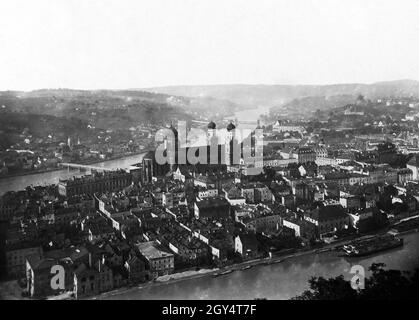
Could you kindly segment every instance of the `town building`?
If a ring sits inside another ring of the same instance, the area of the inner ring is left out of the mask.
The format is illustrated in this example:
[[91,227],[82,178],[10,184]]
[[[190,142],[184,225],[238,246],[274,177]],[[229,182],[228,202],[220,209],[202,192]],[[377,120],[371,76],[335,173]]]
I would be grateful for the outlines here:
[[172,274],[174,270],[174,254],[170,253],[157,242],[155,241],[149,241],[136,244],[136,248],[141,256],[145,259],[146,265],[146,269],[149,273],[149,277],[152,279],[165,275]]
[[406,167],[412,171],[412,179],[415,181],[419,180],[419,156],[417,155],[416,155],[411,159],[410,159],[406,166]]
[[82,177],[75,177],[71,179],[65,180],[60,180],[58,184],[58,190],[60,195],[70,197],[75,195],[88,194],[101,193],[109,191],[109,192],[119,190],[131,184],[132,178],[131,174],[123,170],[119,170],[117,171],[106,172],[100,173],[96,172],[91,175],[87,175]]
[[300,147],[297,151],[297,155],[298,163],[301,164],[309,162],[315,162],[316,160],[316,153],[309,147]]
[[330,205],[332,206],[319,207],[313,210],[304,213],[304,219],[309,222],[315,225],[317,229],[319,235],[330,232],[347,228],[350,224],[350,219],[348,214],[344,212],[343,206],[338,205]]
[[230,203],[223,197],[218,196],[216,197],[210,197],[202,199],[197,198],[194,204],[194,214],[197,219],[208,218],[229,218],[230,214]]
[[16,278],[17,277],[22,277],[25,275],[26,261],[27,257],[32,256],[41,257],[43,253],[42,247],[36,244],[31,241],[26,241],[13,244],[8,244],[5,249],[6,261],[6,268],[8,276]]
[[235,237],[235,252],[239,253],[243,258],[244,259],[252,259],[257,257],[259,253],[258,246],[258,242],[255,235],[253,234],[240,234]]

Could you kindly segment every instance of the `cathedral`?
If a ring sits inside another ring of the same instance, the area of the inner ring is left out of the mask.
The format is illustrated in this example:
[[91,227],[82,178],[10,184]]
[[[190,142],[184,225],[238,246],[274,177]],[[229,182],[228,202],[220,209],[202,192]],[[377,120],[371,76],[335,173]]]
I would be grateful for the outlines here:
[[[250,143],[246,146],[254,145],[254,132],[240,141],[236,130],[237,123],[230,122],[225,129],[218,130],[215,123],[212,120],[207,126],[205,141],[200,141],[199,145],[190,146],[186,145],[181,145],[179,141],[179,135],[177,129],[172,125],[167,129],[171,130],[175,139],[173,146],[166,138],[163,142],[164,150],[175,150],[167,158],[169,163],[161,164],[157,163],[156,158],[156,151],[149,151],[143,158],[142,164],[143,170],[143,182],[150,182],[153,176],[160,177],[176,170],[178,166],[189,168],[198,173],[204,173],[210,171],[220,171],[239,172],[247,162],[243,160],[245,151],[244,142],[247,139],[251,139]],[[260,162],[264,159],[255,159],[252,164],[247,163],[249,167],[261,166]],[[191,163],[192,158],[201,160],[198,162]],[[254,155],[254,149],[248,151],[250,156],[252,150]],[[190,157],[191,153],[195,157]]]

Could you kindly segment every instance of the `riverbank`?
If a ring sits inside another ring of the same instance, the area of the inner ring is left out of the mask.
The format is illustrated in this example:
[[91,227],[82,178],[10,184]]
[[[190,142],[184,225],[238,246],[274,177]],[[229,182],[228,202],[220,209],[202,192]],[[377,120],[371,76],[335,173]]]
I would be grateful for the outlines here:
[[181,273],[176,273],[159,278],[155,281],[141,284],[135,287],[124,287],[92,297],[85,298],[89,300],[104,299],[114,296],[133,293],[136,291],[151,288],[155,288],[164,285],[168,285],[190,280],[208,277],[219,277],[221,278],[226,275],[236,271],[243,271],[248,270],[254,267],[278,264],[290,259],[306,255],[315,254],[319,254],[331,251],[336,247],[352,241],[352,239],[347,239],[347,240],[323,246],[321,249],[317,248],[306,250],[297,251],[289,254],[279,255],[274,256],[271,258],[262,258],[246,261],[232,265],[223,268],[205,269],[197,271],[189,271]]
[[[124,288],[120,288],[116,290],[93,297],[85,298],[88,299],[117,299],[120,297],[133,296],[137,296],[144,292],[151,290],[154,292],[163,286],[172,287],[174,285],[177,287],[183,283],[189,283],[189,280],[196,280],[202,282],[213,281],[212,278],[226,281],[235,275],[238,271],[243,272],[251,271],[258,272],[257,269],[266,266],[279,266],[286,262],[289,266],[298,259],[306,257],[314,261],[321,259],[321,256],[330,257],[330,255],[335,256],[336,259],[342,259],[337,253],[340,247],[353,241],[355,237],[351,237],[328,244],[326,244],[319,248],[304,249],[291,253],[273,256],[272,258],[264,258],[247,261],[218,269],[211,269],[204,273],[196,272],[192,271],[187,274],[183,274],[166,276],[167,281],[158,281],[142,284],[136,287]],[[380,252],[379,256],[386,256],[390,255],[391,250]],[[365,258],[375,260],[378,255],[372,255]],[[412,229],[409,234],[404,234],[399,236],[407,236],[416,233]],[[357,237],[358,239],[372,235],[364,235],[361,237]],[[387,231],[384,230],[378,233],[384,233]],[[310,274],[311,277],[317,274]],[[368,269],[369,265],[364,266]],[[417,232],[414,236],[419,235]]]
[[[91,165],[100,164],[105,162],[123,159],[123,158],[137,155],[141,155],[146,153],[150,150],[146,149],[148,150],[143,150],[136,152],[126,154],[116,155],[100,161],[97,159],[88,160],[82,161],[77,162],[76,164],[85,165]],[[35,175],[39,174],[59,171],[65,169],[62,167],[56,167],[52,168],[47,168],[39,170],[34,170],[30,171],[4,175],[0,176],[0,180],[10,178],[21,177],[31,175]]]
[[143,299],[194,299],[217,300],[266,298],[271,299],[289,299],[300,294],[309,287],[309,279],[314,276],[328,278],[343,275],[348,281],[353,276],[350,272],[352,265],[362,265],[365,269],[366,275],[370,274],[368,268],[374,263],[380,262],[385,264],[388,269],[412,271],[419,266],[419,252],[416,248],[419,244],[419,232],[402,236],[406,244],[400,248],[388,250],[361,258],[347,258],[332,249],[344,243],[340,242],[320,249],[308,250],[275,258],[270,261],[266,259],[259,261],[246,262],[253,267],[248,268],[232,266],[235,271],[230,273],[214,276],[214,274],[224,273],[225,269],[215,270],[210,274],[193,277],[192,280],[185,279],[156,285],[148,285],[141,288],[133,288],[127,292],[122,290],[111,295],[99,296],[93,299],[126,299],[130,300]]
[[[154,293],[167,290],[163,288],[180,288],[184,286],[193,286],[199,282],[212,283],[214,280],[226,286],[237,281],[236,277],[243,278],[251,278],[247,281],[262,281],[259,279],[254,279],[254,274],[265,277],[275,277],[273,270],[280,268],[292,273],[295,268],[301,268],[301,264],[300,260],[310,261],[316,265],[321,261],[333,259],[332,266],[335,266],[337,260],[342,259],[339,255],[334,253],[341,246],[353,240],[354,239],[347,239],[324,245],[320,248],[313,248],[275,256],[271,258],[264,258],[247,261],[222,268],[192,270],[160,277],[154,281],[140,284],[135,286],[118,288],[114,290],[95,296],[83,298],[86,300],[117,299],[127,297],[135,297],[143,295],[150,291]],[[358,264],[363,262],[364,267],[368,268],[372,262],[387,262],[394,254],[397,264],[400,260],[400,252],[404,252],[410,260],[412,254],[411,250],[414,250],[414,255],[419,255],[416,249],[419,244],[419,233],[411,229],[409,233],[405,233],[398,235],[401,237],[407,237],[411,240],[406,242],[404,249],[397,251],[387,250],[375,255],[368,256],[362,260],[357,259],[353,260]],[[0,284],[1,299],[22,299],[21,290],[15,281],[9,281]],[[308,268],[309,272],[306,276],[307,279],[291,279],[297,275],[286,275],[279,274],[277,275],[283,277],[288,281],[304,281],[305,286],[310,276],[317,276],[324,275]],[[330,268],[325,264],[328,276],[334,275],[327,269]],[[272,267],[268,273],[261,268]],[[404,270],[406,266],[397,266],[397,269]],[[340,273],[335,275],[344,273],[345,268],[342,267]],[[298,271],[295,271],[300,278],[301,276]],[[270,285],[271,281],[267,281],[266,285]],[[419,264],[419,256],[417,260]],[[177,299],[176,295],[173,299]]]
[[202,269],[198,271],[187,271],[180,273],[176,273],[169,275],[163,276],[158,278],[154,281],[140,284],[140,285],[129,287],[123,287],[107,292],[105,292],[97,296],[90,297],[86,297],[85,300],[107,299],[105,297],[116,296],[114,295],[124,294],[147,288],[153,287],[157,287],[165,285],[172,284],[183,281],[190,280],[212,275],[221,269],[216,268],[214,269]]

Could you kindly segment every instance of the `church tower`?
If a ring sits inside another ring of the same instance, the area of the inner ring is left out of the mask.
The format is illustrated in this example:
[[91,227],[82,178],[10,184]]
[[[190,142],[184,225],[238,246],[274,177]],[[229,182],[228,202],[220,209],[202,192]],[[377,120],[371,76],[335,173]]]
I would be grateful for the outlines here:
[[236,126],[231,122],[227,125],[227,130],[225,144],[225,164],[230,167],[233,163],[233,147],[234,143],[235,133]]
[[210,141],[212,137],[213,138],[216,134],[216,124],[212,121],[208,123],[207,128],[207,140]]
[[174,137],[174,141],[171,141],[166,138],[164,142],[166,151],[169,150],[174,150],[174,153],[169,154],[170,164],[170,170],[174,170],[175,166],[177,162],[177,157],[179,149],[178,132],[172,123],[169,128],[173,133]]

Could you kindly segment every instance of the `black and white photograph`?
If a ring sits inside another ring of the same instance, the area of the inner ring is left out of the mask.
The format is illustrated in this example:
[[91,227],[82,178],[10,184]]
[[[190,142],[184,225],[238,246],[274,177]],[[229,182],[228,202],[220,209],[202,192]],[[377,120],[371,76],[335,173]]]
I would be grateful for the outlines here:
[[419,0],[0,0],[0,300],[160,300],[147,306],[162,319],[237,318],[259,316],[275,299],[294,303],[303,300],[417,300],[419,294]]

